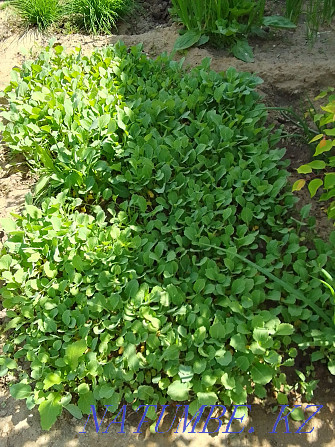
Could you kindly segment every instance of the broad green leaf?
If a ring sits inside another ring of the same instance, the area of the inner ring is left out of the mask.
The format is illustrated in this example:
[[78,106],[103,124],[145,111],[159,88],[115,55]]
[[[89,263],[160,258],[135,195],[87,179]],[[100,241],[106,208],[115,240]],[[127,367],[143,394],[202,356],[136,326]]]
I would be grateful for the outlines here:
[[49,183],[50,179],[50,177],[46,175],[42,176],[41,176],[35,186],[35,195],[37,196],[42,193],[43,189],[44,191],[45,189]]
[[249,358],[245,356],[241,356],[236,359],[236,363],[238,367],[239,368],[243,371],[247,371],[249,367],[250,363],[248,359]]
[[58,373],[50,373],[45,377],[44,382],[44,390],[47,390],[54,385],[60,384],[63,381]]
[[249,224],[251,221],[253,217],[253,213],[252,212],[249,208],[245,207],[242,211],[241,213],[241,217],[243,221],[247,224]]
[[28,215],[34,219],[38,219],[42,217],[42,213],[40,209],[33,205],[25,205],[25,208]]
[[300,408],[296,408],[290,413],[290,417],[295,421],[302,421],[306,418],[305,417],[303,410]]
[[18,384],[10,385],[9,389],[11,396],[15,398],[16,399],[25,399],[29,397],[32,392],[31,386],[28,384],[20,383],[16,383]]
[[128,365],[131,370],[133,370],[137,371],[139,368],[139,360],[136,354],[136,350],[135,346],[130,344],[131,345],[126,346],[124,350],[124,355],[128,362]]
[[326,173],[324,179],[324,188],[327,189],[327,190],[335,187],[335,173]]
[[86,383],[81,383],[78,387],[78,391],[79,395],[85,394],[89,392],[90,390],[90,386]]
[[298,173],[303,174],[311,173],[313,169],[312,168],[309,164],[305,164],[305,165],[300,166],[297,170]]
[[216,324],[212,325],[209,331],[210,335],[215,339],[217,339],[224,338],[226,333],[224,325],[220,323],[214,323]]
[[90,392],[80,395],[77,405],[83,414],[89,414],[91,410],[91,405],[96,405],[96,401],[93,395],[93,393],[92,391],[88,391]]
[[173,360],[178,359],[180,351],[180,348],[176,345],[172,345],[164,349],[162,357],[168,360]]
[[254,62],[254,58],[252,49],[249,44],[247,40],[237,40],[235,44],[233,45],[231,49],[232,53],[236,58],[248,63],[253,62]]
[[173,401],[187,401],[189,397],[189,385],[186,383],[182,383],[179,379],[171,384],[170,384],[167,390],[167,393]]
[[48,278],[53,279],[57,274],[57,270],[53,267],[55,266],[48,261],[46,261],[43,267],[45,273]]
[[296,28],[295,24],[285,17],[277,15],[273,15],[275,16],[267,16],[263,18],[263,25],[266,26],[277,28],[282,28],[287,29],[285,28],[291,29]]
[[263,363],[257,362],[252,367],[250,371],[251,372],[251,376],[253,380],[256,384],[265,385],[271,381],[274,373],[274,370],[269,366]]
[[[182,35],[177,38],[175,43],[174,48],[175,51],[179,51],[184,50],[191,47],[197,43],[200,39],[202,35],[203,34],[199,31],[195,30],[188,30]],[[205,43],[203,42],[203,40],[201,44]]]
[[317,144],[316,150],[314,154],[314,156],[317,156],[325,152],[327,152],[331,150],[333,146],[333,144],[332,140],[330,140],[322,139],[318,145]]
[[335,375],[335,360],[333,359],[331,360],[329,360],[328,365],[328,369],[332,375]]
[[0,270],[9,270],[10,267],[12,262],[12,257],[8,254],[7,254],[0,257]]
[[151,401],[151,400],[155,393],[153,387],[145,385],[141,385],[143,386],[139,386],[138,390],[138,396],[142,401],[147,402]]
[[286,394],[279,392],[277,396],[277,398],[278,404],[283,405],[289,404],[288,403],[288,398]]
[[293,325],[286,323],[283,323],[279,324],[276,330],[275,335],[279,335],[283,336],[287,335],[291,335],[294,333],[294,329]]
[[225,389],[232,390],[235,388],[236,384],[235,378],[227,373],[223,373],[221,377],[221,382],[225,388]]
[[217,403],[218,399],[217,395],[213,392],[198,392],[197,395],[198,401],[200,405],[205,405],[207,406],[214,405]]
[[1,218],[0,221],[0,225],[3,229],[5,232],[9,233],[14,231],[17,230],[17,225],[15,221],[13,219],[9,218]]
[[193,370],[196,374],[200,374],[204,372],[206,369],[207,364],[206,359],[202,359],[198,358],[200,359],[196,359],[193,364]]
[[39,406],[38,410],[40,414],[41,426],[43,430],[49,430],[54,424],[62,411],[62,406],[60,403],[61,398],[58,394],[50,393],[47,398],[47,399],[42,402]]
[[246,337],[242,334],[236,334],[232,336],[230,343],[231,345],[236,351],[247,352],[246,346],[247,342]]
[[308,185],[308,187],[311,197],[314,197],[318,189],[323,185],[323,181],[320,179],[312,179]]
[[135,278],[127,283],[127,285],[125,289],[125,294],[127,298],[133,299],[137,293],[139,288],[139,284],[137,280]]
[[182,382],[190,382],[194,376],[192,367],[190,366],[180,365],[179,368],[178,374]]
[[69,404],[64,407],[71,415],[77,419],[82,419],[82,413],[78,406],[77,406],[73,404]]
[[[312,143],[321,139],[322,137],[323,139],[324,134],[319,134],[317,135],[310,140],[309,143]],[[318,99],[320,98],[315,98]]]
[[326,163],[324,161],[320,160],[314,160],[307,165],[314,169],[325,169],[326,165]]
[[196,293],[200,293],[204,288],[206,283],[206,280],[202,278],[200,279],[198,279],[194,284],[193,288]]
[[[232,361],[232,355],[230,351],[228,351],[224,352],[224,350],[221,350],[216,353],[216,361],[222,366],[228,366]],[[223,352],[219,352],[221,351]]]
[[85,352],[87,348],[86,342],[83,338],[67,346],[65,352],[65,359],[72,369],[76,369],[78,365],[79,359],[84,353]]
[[293,185],[292,189],[293,193],[295,191],[299,191],[305,186],[306,182],[305,180],[301,179],[297,180]]

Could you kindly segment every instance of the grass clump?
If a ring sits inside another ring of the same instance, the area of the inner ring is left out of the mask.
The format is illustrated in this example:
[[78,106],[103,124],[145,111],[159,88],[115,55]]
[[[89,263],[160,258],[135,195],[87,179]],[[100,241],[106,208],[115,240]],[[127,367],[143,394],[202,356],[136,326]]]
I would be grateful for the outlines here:
[[54,24],[63,16],[64,10],[62,3],[58,0],[12,0],[10,3],[23,21],[24,25],[28,27],[37,27],[38,30],[43,31],[49,27]]
[[334,17],[335,13],[335,0],[305,0],[307,1],[299,0],[286,0],[286,16],[295,23],[297,23],[300,17],[303,15],[306,28],[307,39],[313,43],[321,26],[325,24],[330,24]]
[[[334,302],[330,289],[322,282],[324,266],[334,276],[334,233],[327,244],[310,233],[314,223],[307,206],[301,210],[301,220],[290,218],[296,201],[288,185],[287,162],[283,160],[284,150],[275,148],[281,135],[266,126],[267,112],[255,89],[261,82],[260,78],[231,69],[221,73],[212,72],[208,58],[189,72],[165,54],[150,60],[138,45],[129,49],[121,43],[82,57],[80,50],[66,55],[62,47],[48,48],[34,61],[27,61],[21,69],[14,69],[12,81],[4,93],[9,105],[1,114],[7,121],[2,137],[13,151],[22,153],[41,179],[37,187],[38,201],[28,198],[23,212],[1,222],[8,235],[0,256],[3,304],[8,314],[7,339],[0,362],[2,376],[16,369],[19,381],[10,388],[12,396],[27,399],[28,408],[38,407],[43,428],[49,429],[64,408],[77,417],[89,413],[91,404],[116,405],[123,401],[137,408],[139,403],[163,405],[170,401],[190,401],[192,415],[202,404],[244,404],[251,393],[263,399],[269,391],[278,391],[278,403],[285,404],[292,388],[299,388],[310,399],[317,382],[308,378],[309,362],[322,361],[335,374],[334,323]],[[299,376],[305,381],[288,383],[284,368],[295,367],[296,356],[305,353],[307,361]]]
[[69,13],[73,16],[80,27],[93,34],[99,34],[103,33],[110,34],[112,29],[117,27],[116,26],[117,21],[126,16],[132,9],[134,5],[134,0],[70,0],[70,3],[68,7]]

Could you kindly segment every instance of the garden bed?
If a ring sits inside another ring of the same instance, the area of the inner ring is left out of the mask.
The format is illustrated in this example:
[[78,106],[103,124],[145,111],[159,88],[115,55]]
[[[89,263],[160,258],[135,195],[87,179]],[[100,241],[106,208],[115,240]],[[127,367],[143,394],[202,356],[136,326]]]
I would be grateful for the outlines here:
[[[204,57],[211,57],[213,70],[224,71],[232,65],[239,70],[257,73],[265,82],[258,88],[264,97],[264,102],[271,107],[293,106],[302,110],[306,103],[306,95],[313,97],[321,90],[331,85],[335,85],[335,33],[334,29],[322,29],[313,48],[306,41],[304,29],[301,25],[297,31],[275,32],[266,40],[255,40],[250,42],[254,46],[255,64],[247,64],[231,57],[223,50],[214,50],[210,47],[192,48],[186,55],[186,63],[193,67],[198,66]],[[0,55],[2,62],[0,69],[0,89],[9,83],[11,67],[20,65],[23,60],[21,48],[32,48],[34,53],[38,53],[38,46],[44,46],[50,37],[54,37],[56,42],[67,48],[73,48],[81,44],[85,54],[89,54],[96,48],[115,42],[121,38],[128,46],[143,42],[145,51],[153,58],[163,51],[171,51],[178,32],[178,27],[169,23],[165,6],[161,9],[162,2],[143,2],[143,10],[149,10],[150,14],[142,14],[140,20],[120,26],[121,35],[99,37],[77,34],[67,35],[63,32],[46,37],[37,36],[31,33],[20,38],[16,28],[6,25],[6,10],[0,10]],[[0,430],[5,445],[28,445],[31,439],[34,445],[51,445],[60,446],[78,442],[81,445],[105,444],[128,445],[135,441],[131,433],[136,429],[128,430],[129,435],[108,435],[108,440],[103,439],[103,435],[95,435],[92,425],[89,435],[77,435],[83,426],[69,416],[63,416],[50,433],[44,435],[39,426],[38,415],[35,410],[30,414],[25,405],[12,400],[5,385],[1,391],[2,407],[0,411]],[[269,398],[263,407],[258,404],[252,412],[252,423],[257,433],[241,435],[229,441],[229,445],[243,445],[286,446],[292,444],[304,446],[315,443],[324,446],[332,446],[334,434],[334,400],[331,392],[333,380],[330,374],[321,366],[317,371],[317,378],[321,379],[319,388],[316,392],[315,403],[325,405],[319,417],[315,419],[315,432],[311,435],[284,435],[282,428],[277,435],[269,435],[275,417],[269,410],[275,406],[275,400]],[[24,196],[34,181],[24,172],[9,170],[4,166],[9,162],[3,148],[3,164],[5,172],[0,181],[0,215],[5,216],[23,202]],[[150,442],[160,445],[179,445],[183,440],[191,445],[223,445],[221,436],[213,438],[207,435],[199,441],[199,435],[169,438],[161,435],[153,435],[145,440],[141,436],[139,441],[146,445]],[[308,160],[309,155],[307,146],[300,144],[293,144],[289,141],[281,141],[282,145],[287,147],[287,156],[292,162],[290,172]],[[313,212],[317,218],[321,234],[326,238],[332,228],[331,224],[326,218],[319,202],[313,200]],[[269,124],[284,125],[288,133],[296,132],[293,125],[282,121],[279,113],[271,112],[269,116]],[[300,195],[303,203],[309,199],[303,191]],[[133,415],[129,422],[135,426],[138,421]],[[2,311],[0,317],[5,317]],[[264,417],[267,422],[263,425]]]

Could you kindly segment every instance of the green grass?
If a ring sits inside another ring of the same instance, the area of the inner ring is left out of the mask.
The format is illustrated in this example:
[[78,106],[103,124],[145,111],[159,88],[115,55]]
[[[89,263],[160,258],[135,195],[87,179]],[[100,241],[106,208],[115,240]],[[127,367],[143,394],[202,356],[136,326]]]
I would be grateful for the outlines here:
[[134,0],[71,0],[67,8],[69,13],[75,17],[79,26],[88,32],[94,34],[99,34],[103,33],[110,34],[114,27],[115,28],[118,20],[125,16],[131,11],[134,4]]
[[299,19],[303,14],[306,26],[307,36],[310,41],[314,40],[320,28],[323,24],[330,24],[334,17],[335,13],[335,0],[286,0],[286,16],[296,24]]
[[14,0],[10,2],[10,3],[23,21],[24,25],[28,27],[37,27],[40,31],[44,31],[50,26],[58,21],[62,17],[63,13],[63,8],[61,2],[58,0]]
[[304,1],[305,0],[286,0],[286,17],[288,17],[292,22],[297,23],[298,20],[301,14]]

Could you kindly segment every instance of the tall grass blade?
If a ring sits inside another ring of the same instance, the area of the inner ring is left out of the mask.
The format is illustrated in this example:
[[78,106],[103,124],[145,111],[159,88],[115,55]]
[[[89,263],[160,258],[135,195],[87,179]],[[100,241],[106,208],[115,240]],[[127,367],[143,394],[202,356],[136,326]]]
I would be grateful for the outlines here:
[[260,272],[279,285],[289,293],[296,296],[297,298],[308,306],[322,319],[331,327],[335,327],[335,325],[331,318],[330,319],[323,310],[313,302],[305,297],[303,293],[299,290],[296,290],[294,287],[280,279],[267,270],[246,258],[245,257],[231,251],[214,245],[208,244],[201,244],[210,248],[211,248],[223,251],[224,253],[228,253],[236,257],[242,261],[256,269]]

